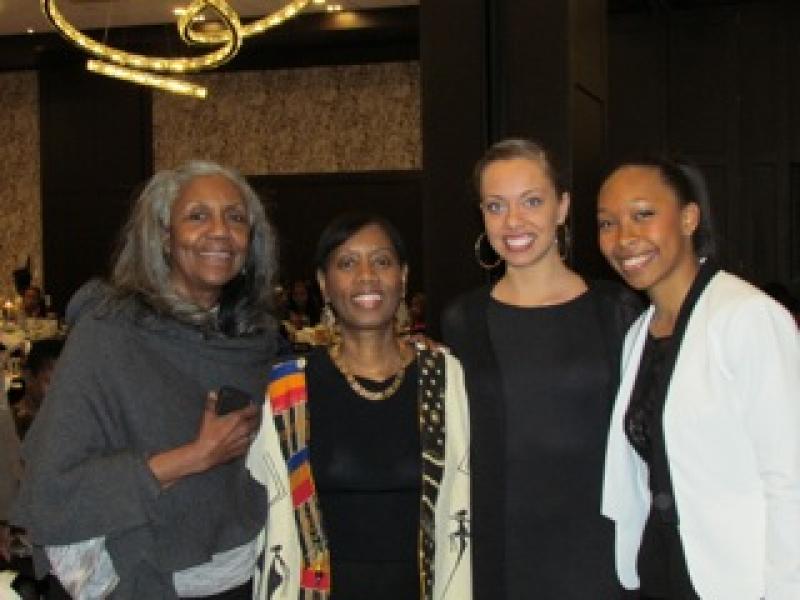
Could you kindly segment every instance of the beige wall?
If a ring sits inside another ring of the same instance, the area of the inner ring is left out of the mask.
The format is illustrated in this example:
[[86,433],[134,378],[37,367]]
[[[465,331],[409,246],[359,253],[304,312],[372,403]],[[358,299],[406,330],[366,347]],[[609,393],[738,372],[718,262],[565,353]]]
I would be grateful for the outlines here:
[[154,130],[154,159],[156,169],[171,166],[191,158],[208,158],[233,167],[247,174],[417,169],[421,166],[419,65],[415,62],[366,65],[306,68],[301,69],[204,74],[191,79],[209,86],[209,98],[203,101],[160,93],[154,94],[153,112]]
[[42,240],[40,188],[39,122],[37,77],[35,72],[0,73],[0,179],[0,300],[13,294],[12,270],[22,265],[27,256],[31,257],[35,283],[41,283],[42,267]]

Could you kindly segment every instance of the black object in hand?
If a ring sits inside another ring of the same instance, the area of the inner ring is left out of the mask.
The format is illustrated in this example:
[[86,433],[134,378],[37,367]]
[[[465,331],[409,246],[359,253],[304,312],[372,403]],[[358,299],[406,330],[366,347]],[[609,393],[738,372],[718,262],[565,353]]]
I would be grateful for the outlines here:
[[255,403],[253,399],[247,392],[235,387],[226,385],[218,389],[217,396],[217,409],[216,411],[218,415],[224,415],[234,411],[242,409],[250,405]]

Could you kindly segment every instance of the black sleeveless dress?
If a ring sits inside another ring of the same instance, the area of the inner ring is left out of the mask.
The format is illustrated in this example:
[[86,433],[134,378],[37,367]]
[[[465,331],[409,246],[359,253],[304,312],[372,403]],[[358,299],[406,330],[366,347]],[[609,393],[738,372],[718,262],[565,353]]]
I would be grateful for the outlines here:
[[[420,595],[417,540],[420,517],[421,456],[417,407],[418,374],[415,361],[407,367],[403,382],[395,394],[382,401],[368,401],[353,391],[324,350],[315,350],[309,357],[306,373],[309,401],[311,463],[330,549],[333,600],[412,600]],[[384,389],[391,383],[360,380],[367,389]]]

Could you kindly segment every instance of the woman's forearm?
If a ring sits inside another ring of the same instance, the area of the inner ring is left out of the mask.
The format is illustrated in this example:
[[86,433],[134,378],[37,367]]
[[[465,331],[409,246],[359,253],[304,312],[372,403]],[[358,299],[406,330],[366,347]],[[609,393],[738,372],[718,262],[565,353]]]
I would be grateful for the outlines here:
[[217,465],[222,464],[241,456],[246,452],[259,424],[260,410],[257,406],[250,406],[223,416],[217,416],[215,411],[216,403],[216,394],[212,392],[208,401],[201,426],[196,439],[189,443],[151,456],[148,460],[148,466],[163,489],[184,477],[207,470]]
[[155,477],[163,488],[168,487],[184,477],[206,470],[210,465],[206,464],[195,443],[191,443],[153,455],[147,461],[149,467]]

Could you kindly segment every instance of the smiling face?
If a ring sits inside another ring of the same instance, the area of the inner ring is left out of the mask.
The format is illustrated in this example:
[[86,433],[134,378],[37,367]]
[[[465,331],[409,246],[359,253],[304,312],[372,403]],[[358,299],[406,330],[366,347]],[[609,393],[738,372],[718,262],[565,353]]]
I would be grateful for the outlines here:
[[675,191],[665,183],[657,168],[641,166],[624,166],[613,172],[603,184],[598,197],[598,239],[601,251],[614,269],[635,289],[647,291],[651,296],[661,289],[669,290],[671,286],[680,289],[690,283],[696,270],[697,261],[692,242],[692,236],[699,223],[699,208],[694,202],[682,205]]
[[488,239],[495,252],[504,259],[509,270],[532,267],[550,260],[560,261],[556,237],[557,226],[565,222],[569,205],[569,198],[566,193],[559,196],[552,181],[539,161],[524,158],[494,161],[486,166],[481,177],[481,210]]
[[342,331],[392,329],[397,308],[405,290],[407,267],[401,264],[389,237],[378,224],[367,224],[351,236],[331,253],[324,272],[318,271],[318,281],[323,295],[332,306]]
[[240,272],[245,261],[249,241],[250,229],[247,207],[236,186],[223,175],[207,175],[197,177],[186,184],[172,206],[170,214],[170,224],[166,238],[170,263],[170,278],[176,294],[205,308],[210,308],[215,305],[224,286]]

